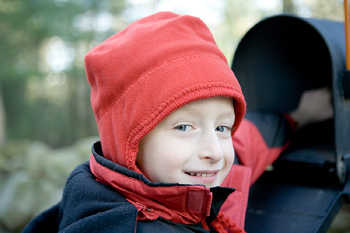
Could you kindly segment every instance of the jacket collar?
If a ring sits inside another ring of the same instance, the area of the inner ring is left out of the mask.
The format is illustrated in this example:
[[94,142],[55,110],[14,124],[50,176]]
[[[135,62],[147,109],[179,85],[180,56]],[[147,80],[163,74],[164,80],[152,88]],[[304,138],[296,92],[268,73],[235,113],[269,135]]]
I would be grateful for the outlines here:
[[235,190],[231,188],[217,187],[209,189],[201,185],[189,185],[165,183],[153,183],[141,174],[128,169],[103,157],[100,143],[96,142],[92,149],[92,154],[90,158],[90,167],[91,171],[99,182],[104,183],[111,186],[124,196],[124,197],[138,209],[138,220],[153,220],[160,217],[174,222],[186,224],[194,224],[202,222],[206,219],[210,222],[215,218],[228,195]]

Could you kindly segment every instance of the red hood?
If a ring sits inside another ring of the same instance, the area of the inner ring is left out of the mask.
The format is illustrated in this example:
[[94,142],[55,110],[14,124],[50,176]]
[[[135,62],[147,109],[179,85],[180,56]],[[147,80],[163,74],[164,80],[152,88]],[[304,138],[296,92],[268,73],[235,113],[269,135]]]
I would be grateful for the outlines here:
[[110,160],[135,171],[140,172],[136,165],[136,158],[140,140],[163,119],[174,110],[191,101],[216,96],[225,96],[232,97],[236,115],[235,128],[239,125],[245,112],[245,101],[239,84],[228,65],[224,55],[219,51],[209,30],[201,20],[195,17],[178,15],[167,12],[162,12],[142,19],[130,25],[124,30],[116,34],[91,50],[85,57],[86,71],[91,88],[91,103],[96,118],[104,156]]

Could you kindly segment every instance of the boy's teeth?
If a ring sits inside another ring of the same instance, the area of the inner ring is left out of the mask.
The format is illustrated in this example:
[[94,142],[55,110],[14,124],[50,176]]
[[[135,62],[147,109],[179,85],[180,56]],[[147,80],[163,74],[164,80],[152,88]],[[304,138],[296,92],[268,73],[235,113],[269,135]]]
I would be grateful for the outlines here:
[[214,174],[203,173],[199,172],[190,172],[189,174],[192,176],[200,176],[204,177],[213,176]]

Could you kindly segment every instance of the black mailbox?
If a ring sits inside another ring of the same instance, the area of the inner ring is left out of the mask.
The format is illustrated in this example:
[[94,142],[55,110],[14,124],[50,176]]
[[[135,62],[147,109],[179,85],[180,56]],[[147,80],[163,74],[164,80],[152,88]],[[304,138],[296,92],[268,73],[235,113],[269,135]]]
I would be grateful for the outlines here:
[[[350,143],[350,72],[345,70],[345,47],[344,24],[340,22],[308,18],[302,18],[290,15],[279,15],[264,19],[249,30],[239,43],[232,63],[232,67],[241,85],[247,101],[248,111],[262,111],[282,113],[290,112],[297,107],[301,96],[304,91],[327,86],[332,89],[334,116],[333,120],[309,127],[298,133],[303,142],[291,147],[275,164],[275,170],[264,175],[253,187],[247,213],[246,228],[249,233],[265,232],[275,233],[304,232],[326,232],[334,216],[338,211],[345,199],[349,197]],[[326,137],[320,138],[320,133]]]

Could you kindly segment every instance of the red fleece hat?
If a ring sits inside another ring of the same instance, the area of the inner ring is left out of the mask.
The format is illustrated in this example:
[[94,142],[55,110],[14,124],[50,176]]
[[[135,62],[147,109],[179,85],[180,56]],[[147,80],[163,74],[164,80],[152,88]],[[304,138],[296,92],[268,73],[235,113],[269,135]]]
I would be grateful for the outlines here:
[[235,128],[239,125],[244,115],[246,107],[244,98],[239,84],[228,65],[224,56],[219,50],[208,28],[199,18],[167,12],[161,12],[142,19],[135,22],[122,31],[111,37],[90,51],[85,58],[86,73],[91,87],[91,103],[96,119],[104,156],[108,159],[118,163],[130,169],[140,172],[136,165],[136,158],[140,140],[163,119],[173,111],[191,101],[216,96],[223,96],[232,97],[236,115]]

